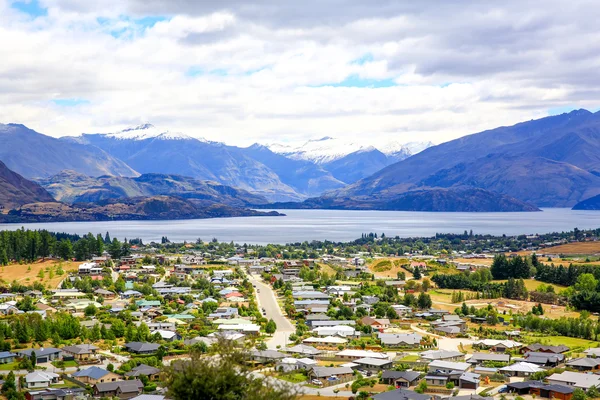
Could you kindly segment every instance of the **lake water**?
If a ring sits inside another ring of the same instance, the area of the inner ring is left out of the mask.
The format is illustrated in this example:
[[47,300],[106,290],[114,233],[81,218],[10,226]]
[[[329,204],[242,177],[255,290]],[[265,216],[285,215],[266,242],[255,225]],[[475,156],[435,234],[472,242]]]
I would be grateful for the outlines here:
[[362,233],[376,232],[380,235],[383,231],[387,236],[416,237],[432,236],[438,233],[461,233],[468,229],[479,234],[510,235],[544,233],[571,230],[576,227],[582,229],[595,229],[600,227],[600,211],[575,211],[568,209],[544,209],[543,212],[515,213],[442,213],[386,211],[308,210],[280,210],[286,217],[257,217],[164,221],[125,221],[0,224],[0,230],[14,230],[23,226],[28,229],[46,229],[50,231],[81,234],[110,232],[112,237],[125,238],[142,238],[144,242],[159,241],[162,236],[166,236],[172,241],[194,241],[198,238],[205,240],[216,238],[222,241],[259,244],[276,243],[286,243],[317,240],[350,241],[360,237]]

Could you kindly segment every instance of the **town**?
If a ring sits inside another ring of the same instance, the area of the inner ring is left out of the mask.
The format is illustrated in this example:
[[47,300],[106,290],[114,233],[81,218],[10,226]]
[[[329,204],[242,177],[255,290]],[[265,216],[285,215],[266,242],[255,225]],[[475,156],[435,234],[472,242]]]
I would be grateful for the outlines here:
[[197,240],[190,243],[172,243],[164,236],[160,243],[111,239],[109,234],[80,236],[21,230],[0,233],[0,259],[4,289],[0,296],[0,369],[3,395],[9,399],[169,399],[175,374],[192,360],[210,359],[226,347],[243,355],[241,364],[254,378],[293,390],[300,399],[310,400],[323,397],[422,400],[453,398],[461,400],[535,399],[586,400],[600,397],[599,296],[600,265],[598,231],[577,231],[548,235],[509,238],[479,237],[470,233],[413,239],[388,238],[384,235],[367,234],[353,243],[306,243],[260,246]]

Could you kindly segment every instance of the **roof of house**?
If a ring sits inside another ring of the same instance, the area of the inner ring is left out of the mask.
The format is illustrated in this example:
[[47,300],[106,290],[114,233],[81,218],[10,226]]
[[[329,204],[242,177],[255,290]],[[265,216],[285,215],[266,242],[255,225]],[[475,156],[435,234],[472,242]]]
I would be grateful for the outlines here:
[[110,372],[102,368],[96,366],[92,366],[92,367],[85,369],[80,370],[73,373],[72,376],[77,377],[88,377],[92,379],[99,379],[106,375],[110,373]]
[[158,374],[161,371],[157,368],[153,367],[143,364],[140,364],[140,365],[134,368],[130,371],[125,374],[126,376],[131,377],[145,376]]
[[129,342],[131,343],[126,343],[125,346],[129,351],[139,352],[143,352],[156,351],[161,346],[159,345],[154,343],[140,342]]
[[564,382],[579,388],[589,388],[593,386],[599,387],[600,383],[600,376],[592,374],[581,373],[577,372],[565,371],[559,374],[557,372],[546,379],[550,382]]
[[600,365],[600,359],[595,358],[591,357],[582,357],[584,358],[579,358],[573,359],[567,362],[566,365],[568,366],[587,367],[594,368]]
[[34,351],[37,357],[42,357],[48,355],[59,353],[63,350],[51,347],[47,348],[31,349],[20,350],[16,353],[22,355],[31,356],[31,355]]
[[453,362],[438,360],[436,360],[429,363],[429,367],[430,369],[435,368],[450,369],[458,371],[465,371],[471,367],[470,364],[466,363],[458,362]]
[[0,352],[0,359],[16,357],[17,355],[17,354],[10,352],[6,351],[4,352]]
[[295,346],[287,348],[284,351],[292,353],[297,353],[301,354],[314,355],[320,354],[323,352],[322,351],[315,348],[314,347],[301,344]]
[[92,344],[79,344],[81,345],[76,345],[63,347],[62,351],[63,350],[73,354],[89,354],[96,350],[100,349],[99,348]]
[[253,357],[272,359],[282,359],[286,357],[285,354],[282,353],[278,351],[272,350],[254,350],[250,352]]
[[532,344],[524,347],[524,349],[528,349],[531,351],[539,351],[546,352],[559,353],[563,353],[569,350],[569,347],[562,345],[557,346],[553,346],[538,344]]
[[420,344],[422,338],[419,334],[413,333],[405,333],[401,334],[393,333],[379,333],[378,336],[383,344],[392,345],[396,345],[401,343],[405,343],[408,345],[413,345]]
[[392,379],[396,380],[399,379],[403,379],[409,382],[412,382],[420,377],[420,372],[414,371],[401,371],[387,370],[382,372],[381,379]]
[[384,392],[373,396],[372,399],[375,400],[430,400],[432,395],[420,394],[410,390],[402,389],[398,389],[392,391]]
[[387,359],[364,358],[363,358],[352,361],[357,364],[364,365],[378,366],[382,366],[387,364],[391,364],[392,362],[391,360]]
[[126,393],[139,392],[143,388],[143,384],[140,380],[136,380],[116,381],[115,382],[97,383],[95,386],[96,390],[101,393],[108,392],[115,392],[118,388],[122,393]]
[[59,375],[54,373],[47,372],[41,371],[33,371],[35,372],[28,373],[25,377],[26,383],[43,382],[48,382],[59,377]]
[[338,375],[353,374],[353,369],[346,367],[313,367],[311,370],[314,375],[319,378],[324,377],[328,377],[334,375]]
[[506,362],[510,362],[510,355],[508,354],[503,354],[483,353],[474,353],[470,359],[467,361],[471,363],[483,361]]
[[340,351],[335,356],[342,357],[348,357],[365,358],[369,358],[384,359],[389,360],[388,355],[384,353],[380,353],[369,350],[361,350],[348,349]]
[[566,394],[573,393],[574,388],[568,386],[557,384],[547,384],[543,382],[539,381],[524,381],[520,382],[516,382],[508,383],[507,387],[516,389],[537,388],[542,388],[546,390]]
[[466,372],[462,374],[459,379],[463,381],[466,381],[474,383],[478,383],[480,378],[480,375],[478,374],[467,372]]
[[522,345],[523,344],[512,340],[500,340],[488,339],[484,339],[474,343],[474,345],[480,345],[492,347],[498,346],[502,346],[506,348],[512,348],[521,347]]
[[538,366],[538,365],[526,362],[518,362],[516,363],[499,369],[500,371],[511,372],[522,372],[533,373],[538,372],[543,370]]
[[441,350],[427,350],[418,354],[423,358],[431,360],[441,360],[451,358],[464,357],[463,353],[457,351]]

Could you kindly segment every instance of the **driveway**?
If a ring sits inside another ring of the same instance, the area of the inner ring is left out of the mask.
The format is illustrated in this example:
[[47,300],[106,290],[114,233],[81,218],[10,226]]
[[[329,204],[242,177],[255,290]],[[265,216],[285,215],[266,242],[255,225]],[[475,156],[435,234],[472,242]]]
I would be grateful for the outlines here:
[[289,336],[297,330],[295,328],[288,318],[284,316],[282,311],[278,303],[274,292],[270,286],[259,281],[256,276],[249,274],[249,280],[255,287],[258,306],[265,309],[265,314],[268,319],[273,319],[277,327],[275,334],[266,342],[269,349],[276,349],[278,345],[282,348],[287,346],[289,343]]

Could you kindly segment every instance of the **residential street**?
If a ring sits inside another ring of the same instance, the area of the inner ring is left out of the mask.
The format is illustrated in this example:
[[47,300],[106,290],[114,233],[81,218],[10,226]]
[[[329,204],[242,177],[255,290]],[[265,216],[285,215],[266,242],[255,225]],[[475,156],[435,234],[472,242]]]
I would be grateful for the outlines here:
[[259,308],[265,308],[266,317],[273,320],[277,326],[277,330],[273,337],[267,341],[267,346],[271,349],[276,349],[278,345],[282,348],[287,346],[289,343],[289,335],[295,332],[295,328],[289,320],[283,314],[278,303],[274,292],[270,286],[261,282],[258,277],[248,274],[249,280],[256,287],[258,304]]

